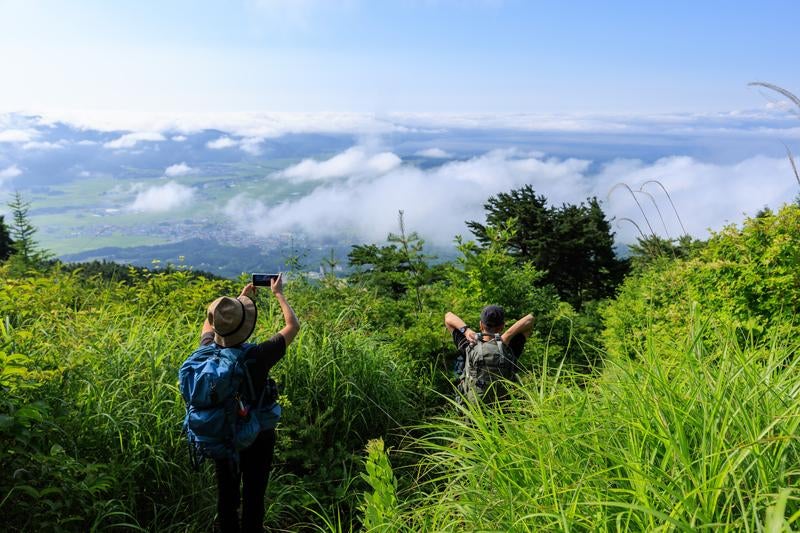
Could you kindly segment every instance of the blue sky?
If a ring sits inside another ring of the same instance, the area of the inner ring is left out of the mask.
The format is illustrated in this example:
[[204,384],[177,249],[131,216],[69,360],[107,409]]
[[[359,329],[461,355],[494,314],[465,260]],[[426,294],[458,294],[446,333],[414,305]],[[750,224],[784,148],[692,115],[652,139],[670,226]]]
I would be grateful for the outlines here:
[[98,1],[0,0],[0,111],[95,109],[146,111],[277,111],[618,113],[711,112],[758,108],[765,99],[745,84],[754,80],[769,81],[799,91],[796,30],[800,3],[791,1],[728,2],[719,1],[621,2],[490,0],[390,0]]
[[[168,221],[172,208],[198,192],[187,176],[173,173],[177,167],[200,177],[215,163],[262,162],[274,157],[292,158],[291,166],[264,179],[302,182],[310,193],[279,205],[268,194],[220,211],[227,222],[251,234],[300,231],[313,234],[325,229],[375,242],[394,229],[398,209],[405,210],[409,223],[436,243],[450,243],[465,221],[481,218],[485,197],[529,183],[555,203],[576,203],[597,195],[610,217],[643,221],[636,202],[616,185],[623,182],[636,189],[658,178],[683,210],[688,231],[698,237],[763,208],[793,201],[799,189],[783,146],[800,154],[800,121],[796,110],[776,94],[746,86],[750,81],[767,81],[800,94],[796,30],[800,1],[705,1],[365,0],[72,0],[0,0],[0,202],[15,189],[104,175],[123,182],[130,168],[143,169],[153,182],[130,184],[137,192],[119,213],[153,208]],[[423,201],[408,202],[408,187],[427,190]],[[621,242],[636,239],[632,226],[618,227]],[[678,234],[666,221],[663,234]],[[250,228],[249,220],[273,221]]]

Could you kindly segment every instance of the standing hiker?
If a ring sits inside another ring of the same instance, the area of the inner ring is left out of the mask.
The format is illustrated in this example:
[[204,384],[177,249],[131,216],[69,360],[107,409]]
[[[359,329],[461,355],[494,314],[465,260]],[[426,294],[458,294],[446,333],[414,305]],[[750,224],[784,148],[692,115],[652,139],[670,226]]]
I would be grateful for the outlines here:
[[445,314],[445,325],[452,335],[454,343],[464,359],[464,366],[458,386],[461,395],[471,401],[479,399],[491,401],[504,398],[506,394],[505,380],[515,380],[518,359],[522,353],[526,341],[532,331],[534,319],[531,313],[517,321],[505,331],[505,314],[502,307],[495,305],[488,305],[482,310],[478,332],[473,330],[459,317],[450,311]]
[[[197,454],[214,459],[218,493],[217,508],[219,525],[222,532],[259,532],[263,530],[264,502],[276,439],[275,427],[282,410],[277,403],[277,386],[269,376],[270,369],[281,359],[300,328],[296,315],[284,296],[282,288],[282,275],[271,281],[270,288],[282,310],[285,326],[267,341],[255,344],[245,342],[254,331],[258,311],[253,300],[257,290],[252,284],[247,284],[237,298],[219,297],[209,305],[201,334],[200,346],[184,364],[180,370],[181,390],[188,405],[186,423],[190,443]],[[241,501],[242,505],[240,528],[238,510]]]

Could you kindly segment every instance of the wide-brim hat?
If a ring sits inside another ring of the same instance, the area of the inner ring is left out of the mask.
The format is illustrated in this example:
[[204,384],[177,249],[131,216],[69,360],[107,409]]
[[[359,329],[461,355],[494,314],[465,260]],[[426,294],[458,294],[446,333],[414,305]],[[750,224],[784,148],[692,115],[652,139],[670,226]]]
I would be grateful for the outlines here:
[[241,296],[234,298],[225,296],[216,299],[208,306],[208,321],[215,332],[214,342],[223,347],[234,346],[243,342],[251,335],[254,329],[257,317],[257,309],[253,301],[248,296]]

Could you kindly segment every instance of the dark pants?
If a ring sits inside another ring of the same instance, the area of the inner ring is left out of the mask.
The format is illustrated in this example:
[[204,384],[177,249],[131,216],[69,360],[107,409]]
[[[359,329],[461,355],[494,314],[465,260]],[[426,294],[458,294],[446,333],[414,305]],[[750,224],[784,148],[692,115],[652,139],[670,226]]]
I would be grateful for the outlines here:
[[[238,473],[232,461],[215,460],[215,465],[218,495],[218,520],[222,533],[235,532],[251,533],[263,531],[264,501],[274,449],[276,433],[274,428],[261,432],[253,444],[241,451]],[[237,511],[240,503],[240,482],[242,486],[242,506],[241,529],[239,524]]]

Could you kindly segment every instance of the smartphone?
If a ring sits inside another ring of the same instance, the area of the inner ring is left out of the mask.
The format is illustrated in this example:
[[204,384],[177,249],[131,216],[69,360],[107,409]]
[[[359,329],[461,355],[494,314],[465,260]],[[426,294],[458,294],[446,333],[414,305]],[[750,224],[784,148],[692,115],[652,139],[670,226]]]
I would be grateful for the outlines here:
[[254,273],[252,275],[252,284],[255,286],[271,286],[272,280],[278,278],[280,274]]

